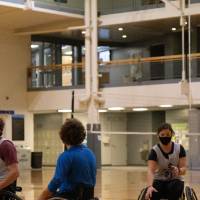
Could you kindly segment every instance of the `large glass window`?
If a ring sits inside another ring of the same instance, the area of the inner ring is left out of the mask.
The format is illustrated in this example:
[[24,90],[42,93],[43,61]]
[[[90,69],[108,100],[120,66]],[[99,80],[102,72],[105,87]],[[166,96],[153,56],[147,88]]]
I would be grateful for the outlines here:
[[[73,59],[73,55],[72,46],[68,45],[62,45],[62,64],[72,64]],[[68,86],[72,84],[72,71],[70,66],[63,66],[62,71],[62,85],[64,86]]]

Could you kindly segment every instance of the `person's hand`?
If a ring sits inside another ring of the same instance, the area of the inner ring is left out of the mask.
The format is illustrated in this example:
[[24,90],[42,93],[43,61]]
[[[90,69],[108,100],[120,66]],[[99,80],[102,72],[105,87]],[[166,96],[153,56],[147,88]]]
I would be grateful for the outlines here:
[[172,176],[175,177],[179,176],[179,171],[178,167],[174,166],[170,166],[171,172],[172,172]]
[[154,192],[158,192],[153,186],[149,186],[146,193],[145,198],[147,200],[149,200],[152,196],[153,191]]

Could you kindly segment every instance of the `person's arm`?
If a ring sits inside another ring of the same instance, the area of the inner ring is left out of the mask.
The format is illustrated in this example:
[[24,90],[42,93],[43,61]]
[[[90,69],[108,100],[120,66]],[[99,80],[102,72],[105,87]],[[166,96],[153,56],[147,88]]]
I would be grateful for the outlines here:
[[7,166],[8,172],[8,173],[4,179],[0,181],[0,190],[6,187],[11,184],[16,180],[17,180],[17,179],[19,175],[19,173],[18,164],[16,163],[12,164]]
[[185,175],[186,171],[186,152],[183,146],[181,144],[180,147],[179,161],[178,165],[179,175]]
[[181,157],[183,158],[180,158],[178,166],[179,171],[179,175],[185,175],[186,173],[186,157]]
[[180,146],[179,161],[177,166],[172,166],[171,169],[172,167],[172,172],[173,176],[177,177],[175,176],[185,175],[186,171],[186,152],[183,146],[181,144]]
[[148,162],[147,180],[147,191],[145,197],[145,199],[150,199],[152,197],[152,193],[154,192],[158,192],[157,191],[153,186],[154,174],[157,168],[157,157],[156,152],[152,149],[149,155]]
[[43,190],[43,191],[38,198],[38,200],[47,200],[52,197],[53,197],[53,193],[48,190],[50,189],[47,188]]
[[157,164],[156,161],[152,160],[149,160],[148,163],[147,179],[147,185],[148,187],[153,185],[154,175],[155,172],[157,168]]
[[66,174],[68,174],[68,171],[70,166],[70,162],[69,155],[63,154],[61,154],[58,159],[57,162],[54,176],[53,177],[49,183],[46,189],[44,189],[37,200],[45,200],[51,197],[55,194],[57,190],[63,182],[63,177],[66,177]]

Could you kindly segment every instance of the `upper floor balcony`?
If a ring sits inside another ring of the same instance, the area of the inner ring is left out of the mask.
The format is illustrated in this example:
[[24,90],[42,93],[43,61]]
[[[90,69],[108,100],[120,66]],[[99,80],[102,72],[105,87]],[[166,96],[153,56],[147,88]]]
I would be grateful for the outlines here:
[[[77,14],[84,15],[84,0],[25,0],[27,1],[21,0],[0,0],[1,3],[2,1],[2,5],[12,5],[20,5],[25,7],[26,8],[34,8],[32,7],[64,12],[72,13]],[[118,13],[126,12],[143,10],[159,8],[165,7],[165,4],[160,0],[107,0],[98,0],[98,9],[99,15],[104,15]],[[191,3],[200,3],[200,0],[191,0]],[[177,4],[178,2],[174,0],[170,0]]]
[[[107,87],[115,87],[128,86],[143,85],[169,83],[177,83],[181,80],[182,68],[182,55],[168,55],[170,56],[148,57],[137,57],[130,59],[117,60],[113,60],[108,62],[99,62],[99,84],[100,88]],[[28,68],[28,90],[43,90],[80,88],[84,88],[85,78],[85,72],[84,63],[69,63],[67,64],[61,64],[45,66],[35,66]],[[191,73],[192,81],[199,81],[200,75],[200,53],[193,53],[191,56]],[[188,68],[186,68],[186,75],[188,79]],[[185,54],[185,60],[188,61],[188,56]]]
[[42,11],[46,10],[53,11],[57,11],[57,14],[59,14],[59,12],[65,13],[69,13],[73,14],[82,15],[84,14],[84,1],[82,0],[24,0],[0,0],[2,6],[8,6],[26,9],[33,10],[38,10]]

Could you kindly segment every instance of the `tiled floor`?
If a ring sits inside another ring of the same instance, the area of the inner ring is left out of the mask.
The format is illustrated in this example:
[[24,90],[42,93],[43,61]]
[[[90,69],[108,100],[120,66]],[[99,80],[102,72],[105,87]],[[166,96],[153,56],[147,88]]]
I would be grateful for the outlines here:
[[[136,200],[140,191],[146,184],[146,167],[104,167],[100,170],[98,170],[97,180],[97,184],[95,190],[95,194],[103,200]],[[23,192],[18,194],[24,197],[25,200],[36,200],[41,191],[47,184],[53,174],[54,167],[50,168],[44,168],[38,171],[25,170],[21,170],[21,175],[18,181],[18,185],[23,186]],[[200,199],[200,171],[188,171],[188,172],[185,178],[186,184],[192,186],[196,192],[199,199]]]

